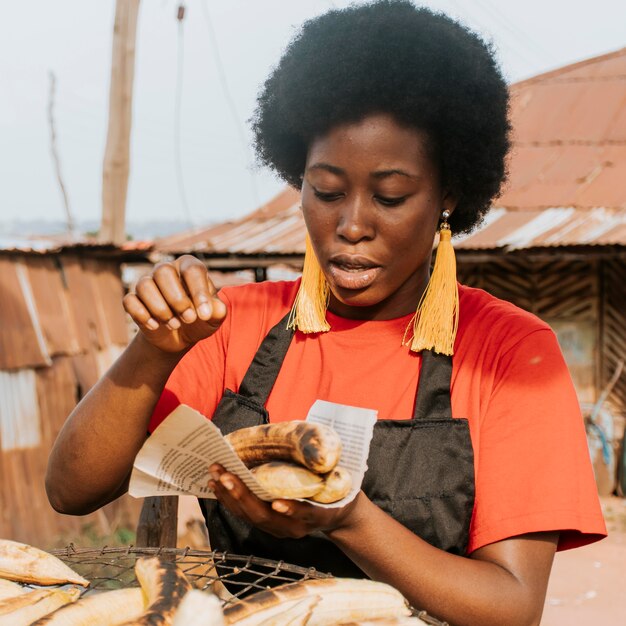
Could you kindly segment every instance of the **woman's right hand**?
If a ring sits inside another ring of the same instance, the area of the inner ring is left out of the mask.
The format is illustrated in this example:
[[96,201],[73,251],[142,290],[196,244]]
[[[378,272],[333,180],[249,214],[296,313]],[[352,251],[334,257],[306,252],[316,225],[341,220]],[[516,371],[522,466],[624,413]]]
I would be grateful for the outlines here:
[[225,304],[217,297],[216,290],[203,263],[192,255],[184,255],[172,263],[161,263],[156,266],[151,274],[140,278],[133,292],[128,293],[123,300],[124,308],[138,326],[140,331],[148,342],[167,353],[180,353],[190,348],[197,342],[214,334],[225,319],[227,311]]

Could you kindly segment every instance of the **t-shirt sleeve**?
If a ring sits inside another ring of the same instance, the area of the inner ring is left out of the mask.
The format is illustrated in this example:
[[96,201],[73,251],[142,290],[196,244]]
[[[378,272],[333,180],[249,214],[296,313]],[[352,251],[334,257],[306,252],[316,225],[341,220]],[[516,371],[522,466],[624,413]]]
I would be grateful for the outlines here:
[[603,537],[606,533],[587,445],[584,424],[573,385],[554,333],[547,327],[530,332],[502,354],[494,365],[495,369],[491,394],[481,419],[479,434],[479,449],[476,455],[476,498],[468,552],[494,542],[525,533],[544,531],[560,531],[559,550],[585,545]]
[[195,409],[207,417],[211,418],[223,394],[225,373],[225,363],[231,323],[230,302],[226,291],[222,290],[219,296],[227,306],[229,313],[221,326],[215,334],[195,345],[180,361],[170,376],[153,412],[149,425],[149,432],[153,431],[178,405],[185,404]]

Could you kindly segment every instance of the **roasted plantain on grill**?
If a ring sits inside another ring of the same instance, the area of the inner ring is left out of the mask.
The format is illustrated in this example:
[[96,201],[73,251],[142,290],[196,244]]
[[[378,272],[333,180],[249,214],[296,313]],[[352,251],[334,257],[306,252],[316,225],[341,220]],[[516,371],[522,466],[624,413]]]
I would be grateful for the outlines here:
[[33,623],[32,626],[117,626],[142,615],[145,609],[145,596],[140,588],[127,588],[98,593],[82,598],[74,603],[59,609]]
[[170,625],[178,606],[187,592],[191,589],[191,585],[183,574],[174,563],[154,557],[138,559],[135,565],[135,572],[145,597],[146,608],[143,614],[135,619],[124,622],[122,626],[153,626]]
[[307,622],[307,626],[320,626],[340,624],[381,617],[399,617],[411,615],[408,604],[400,593],[389,585],[369,580],[341,578],[302,581],[279,586],[271,590],[259,592],[225,609],[224,613],[227,624],[241,626],[258,626],[268,619],[285,611],[292,609],[300,599],[319,596],[319,601],[315,603]]
[[87,587],[89,582],[75,572],[56,557],[48,553],[28,545],[8,540],[0,540],[0,578],[21,582],[39,585],[48,585],[72,583]]

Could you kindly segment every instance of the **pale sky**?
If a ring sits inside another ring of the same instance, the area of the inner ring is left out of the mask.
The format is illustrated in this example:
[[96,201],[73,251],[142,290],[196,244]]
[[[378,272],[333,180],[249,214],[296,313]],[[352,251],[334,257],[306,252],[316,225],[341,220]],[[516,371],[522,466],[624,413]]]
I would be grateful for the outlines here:
[[[56,127],[63,174],[75,219],[99,219],[101,200],[101,174],[106,132],[114,0],[0,0],[0,221],[19,219],[65,219],[62,199],[53,169],[47,120],[48,72],[53,71],[57,76]],[[269,172],[255,168],[247,121],[253,112],[256,92],[300,23],[331,8],[350,4],[342,0],[187,0],[184,24],[180,131],[180,152],[185,194],[192,222],[197,225],[242,216],[279,191],[282,186]],[[626,46],[626,0],[428,0],[422,4],[453,15],[495,43],[505,75],[510,82]],[[127,213],[128,221],[186,220],[176,175],[175,120],[178,36],[175,0],[142,0],[138,25],[131,145],[131,166]],[[206,16],[214,29],[221,66],[234,107],[228,107]]]

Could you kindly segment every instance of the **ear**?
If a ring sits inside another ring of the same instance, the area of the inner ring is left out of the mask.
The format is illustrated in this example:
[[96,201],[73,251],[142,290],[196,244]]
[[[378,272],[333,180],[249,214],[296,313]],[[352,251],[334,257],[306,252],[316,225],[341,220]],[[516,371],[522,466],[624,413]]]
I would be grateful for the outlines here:
[[458,197],[447,191],[444,191],[443,199],[441,204],[442,210],[448,210],[450,213],[452,215],[458,203]]

